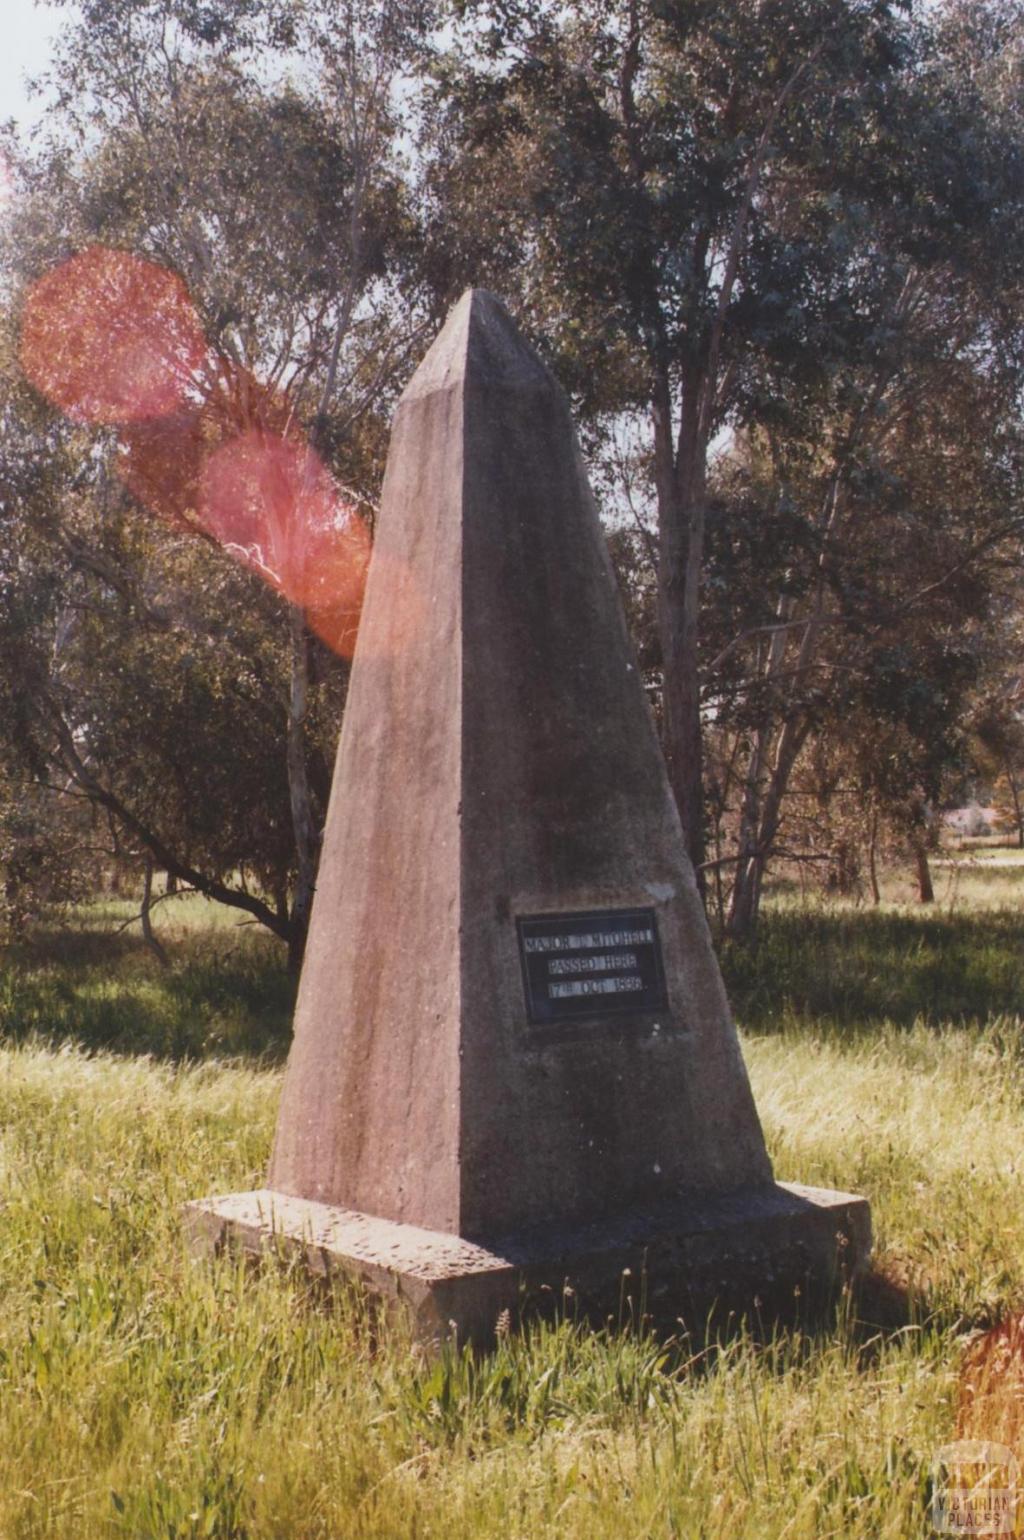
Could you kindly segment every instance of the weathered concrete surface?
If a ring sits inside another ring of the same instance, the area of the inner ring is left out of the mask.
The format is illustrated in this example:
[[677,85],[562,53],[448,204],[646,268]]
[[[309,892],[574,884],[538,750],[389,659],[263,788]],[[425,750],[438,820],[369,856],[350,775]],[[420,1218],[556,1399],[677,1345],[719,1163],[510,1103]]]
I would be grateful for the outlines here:
[[[563,394],[492,295],[476,290],[463,297],[405,393],[397,412],[372,567],[339,754],[270,1182],[277,1190],[479,1240],[539,1222],[597,1219],[680,1189],[710,1193],[771,1179],[768,1161],[646,700],[632,657],[614,579]],[[515,924],[517,914],[631,907],[655,908],[665,956],[669,1009],[637,1020],[620,1015],[543,1031],[528,1027]]]
[[660,1210],[637,1210],[614,1221],[566,1229],[542,1229],[484,1248],[457,1237],[288,1196],[267,1189],[189,1203],[186,1220],[195,1250],[216,1250],[228,1244],[256,1254],[276,1244],[300,1250],[312,1274],[355,1279],[407,1311],[414,1334],[427,1343],[452,1335],[487,1346],[503,1311],[513,1316],[545,1292],[558,1303],[569,1285],[575,1296],[572,1307],[599,1318],[628,1301],[654,1315],[702,1328],[711,1312],[720,1323],[729,1311],[792,1307],[794,1289],[813,1290],[856,1275],[870,1248],[870,1218],[866,1200],[848,1194],[780,1184],[712,1198],[681,1200]]
[[[728,1273],[764,1296],[766,1277],[830,1272],[841,1210],[851,1265],[867,1254],[867,1205],[841,1194],[799,1199],[775,1186],[732,1021],[564,395],[493,296],[473,290],[460,301],[402,398],[397,413],[337,765],[268,1187],[293,1241],[322,1219],[336,1239],[312,1247],[387,1293],[392,1279],[426,1311],[476,1327],[524,1270],[530,1283],[571,1273],[598,1294],[645,1248],[658,1263],[658,1288],[702,1297]],[[532,1024],[516,922],[524,917],[651,910],[661,939],[666,1004],[657,1008],[595,1009],[583,1019]],[[248,1194],[192,1210],[250,1244],[267,1234]],[[423,1278],[407,1248],[425,1231],[457,1259],[444,1279]],[[479,1250],[494,1259],[482,1271],[462,1264]]]

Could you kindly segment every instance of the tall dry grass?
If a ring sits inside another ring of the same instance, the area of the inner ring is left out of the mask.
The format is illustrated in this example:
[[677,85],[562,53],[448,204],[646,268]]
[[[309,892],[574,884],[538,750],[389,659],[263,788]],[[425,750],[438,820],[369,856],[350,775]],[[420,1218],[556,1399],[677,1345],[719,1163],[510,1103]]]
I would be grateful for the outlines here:
[[378,1327],[357,1295],[315,1296],[301,1274],[273,1262],[248,1273],[227,1258],[199,1264],[187,1256],[177,1215],[185,1197],[248,1186],[261,1178],[273,1129],[289,995],[278,957],[250,932],[162,922],[173,964],[164,971],[140,948],[108,936],[111,917],[86,916],[82,937],[42,938],[7,964],[0,1000],[0,1537],[337,1540],[499,1536],[527,1540],[680,1536],[728,1540],[900,1540],[929,1534],[933,1452],[965,1428],[963,1387],[974,1340],[1024,1305],[1024,1211],[1017,1178],[1024,1138],[1023,926],[1016,912],[771,912],[758,952],[726,957],[758,1103],[780,1176],[867,1192],[875,1210],[878,1282],[823,1325],[759,1335],[742,1331],[710,1347],[617,1328],[594,1334],[567,1320],[505,1337],[491,1356],[424,1359],[395,1326]]

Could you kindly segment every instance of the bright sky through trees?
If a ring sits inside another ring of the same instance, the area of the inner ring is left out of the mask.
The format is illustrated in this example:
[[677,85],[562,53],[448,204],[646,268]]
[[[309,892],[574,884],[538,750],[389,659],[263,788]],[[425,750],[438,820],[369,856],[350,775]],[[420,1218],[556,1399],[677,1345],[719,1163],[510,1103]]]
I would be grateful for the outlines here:
[[3,48],[0,52],[0,122],[14,118],[22,128],[36,122],[45,105],[45,96],[29,96],[26,83],[28,78],[42,73],[48,65],[51,43],[60,21],[60,10],[49,4],[37,4],[32,0],[4,0],[4,29]]

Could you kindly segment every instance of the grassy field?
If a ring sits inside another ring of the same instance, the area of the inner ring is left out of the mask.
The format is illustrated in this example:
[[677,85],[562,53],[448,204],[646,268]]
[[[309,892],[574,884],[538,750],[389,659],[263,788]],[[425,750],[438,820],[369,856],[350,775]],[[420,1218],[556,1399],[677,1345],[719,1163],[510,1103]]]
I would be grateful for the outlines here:
[[0,1537],[264,1540],[493,1536],[514,1540],[667,1537],[905,1540],[930,1534],[929,1475],[934,1449],[955,1435],[962,1362],[972,1335],[1024,1304],[1024,1102],[1024,869],[984,867],[959,869],[932,911],[803,908],[790,898],[771,908],[759,948],[724,957],[758,1101],[779,1175],[869,1194],[877,1230],[876,1279],[824,1325],[757,1340],[741,1333],[712,1349],[620,1329],[594,1335],[565,1322],[506,1339],[490,1357],[424,1360],[395,1327],[376,1330],[356,1297],[316,1298],[299,1275],[275,1263],[247,1273],[229,1259],[195,1264],[184,1250],[177,1213],[184,1198],[256,1184],[266,1163],[287,1040],[291,990],[274,943],[191,900],[158,911],[173,965],[161,970],[111,905],[78,915],[73,930],[38,935],[5,962],[0,985]]

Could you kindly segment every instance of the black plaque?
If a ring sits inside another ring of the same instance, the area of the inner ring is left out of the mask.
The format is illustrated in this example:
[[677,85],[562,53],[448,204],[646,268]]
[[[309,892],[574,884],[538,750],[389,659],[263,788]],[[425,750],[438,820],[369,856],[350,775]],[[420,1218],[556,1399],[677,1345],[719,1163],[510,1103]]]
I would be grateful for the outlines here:
[[535,1025],[619,1013],[642,1014],[667,1009],[665,977],[654,909],[626,909],[517,917],[517,924],[528,1020]]

